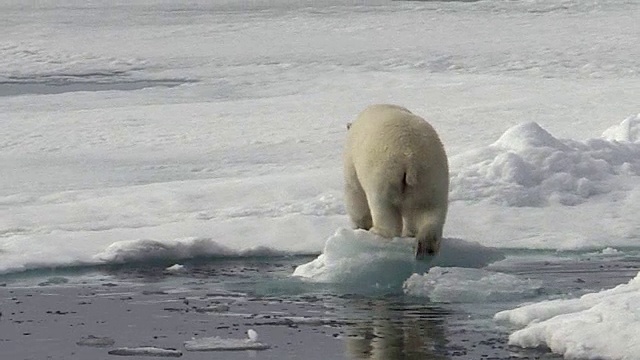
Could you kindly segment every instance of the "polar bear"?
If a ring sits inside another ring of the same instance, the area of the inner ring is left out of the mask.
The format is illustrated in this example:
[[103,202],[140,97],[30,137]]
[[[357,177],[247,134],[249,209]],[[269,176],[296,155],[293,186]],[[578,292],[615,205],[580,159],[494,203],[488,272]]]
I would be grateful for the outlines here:
[[355,121],[347,126],[347,139],[344,154],[345,200],[347,211],[356,228],[368,230],[387,238],[400,236],[417,237],[416,258],[422,258],[428,254],[435,255],[439,250],[448,207],[449,174],[447,157],[442,143],[433,127],[423,119],[400,106],[384,104],[377,104],[368,107],[358,115]]

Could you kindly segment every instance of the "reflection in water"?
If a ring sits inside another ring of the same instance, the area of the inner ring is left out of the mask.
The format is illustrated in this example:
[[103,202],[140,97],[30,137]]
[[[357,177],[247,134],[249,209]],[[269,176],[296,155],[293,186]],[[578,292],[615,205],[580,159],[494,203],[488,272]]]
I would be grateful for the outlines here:
[[355,325],[350,326],[347,332],[346,347],[349,358],[356,359],[425,359],[442,360],[447,359],[446,340],[444,329],[444,317],[446,313],[441,309],[433,307],[417,306],[411,307],[404,304],[391,303],[385,300],[375,300],[361,304],[362,308],[356,310],[358,316],[371,317],[357,320]]

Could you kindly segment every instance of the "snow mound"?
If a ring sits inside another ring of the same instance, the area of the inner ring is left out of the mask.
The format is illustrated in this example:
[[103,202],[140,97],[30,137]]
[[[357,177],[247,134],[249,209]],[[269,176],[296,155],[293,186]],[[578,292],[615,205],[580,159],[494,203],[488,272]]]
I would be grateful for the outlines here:
[[621,124],[611,127],[604,131],[602,135],[603,138],[609,141],[625,142],[632,143],[640,143],[640,114],[632,116],[624,120]]
[[414,272],[423,272],[432,266],[453,266],[482,267],[492,262],[503,259],[503,255],[496,250],[472,243],[457,239],[443,239],[440,254],[423,261],[415,261],[415,238],[402,238],[386,239],[364,230],[353,230],[341,228],[326,241],[323,253],[311,262],[298,266],[294,271],[293,275],[314,282],[342,284],[357,284],[358,286],[390,289],[400,288],[403,282]]
[[528,122],[513,127],[507,130],[493,145],[499,147],[520,151],[526,151],[527,149],[545,147],[560,150],[567,150],[568,148],[562,142],[555,138],[538,124],[534,122]]
[[608,290],[588,294],[576,299],[544,301],[497,313],[493,319],[500,321],[506,321],[524,328],[511,334],[509,338],[509,344],[524,347],[548,346],[553,352],[560,354],[569,359],[636,359],[640,351],[640,343],[637,338],[640,330],[640,273],[628,283]]
[[153,347],[144,347],[130,348],[124,347],[126,348],[119,348],[112,350],[108,352],[109,355],[130,356],[145,356],[168,357],[181,357],[183,352],[173,349],[169,349]]
[[209,257],[237,257],[260,256],[269,256],[280,255],[281,253],[266,247],[259,247],[237,250],[232,249],[222,245],[210,239],[198,238],[189,238],[163,242],[145,239],[139,240],[119,241],[110,245],[104,250],[94,256],[94,260],[104,263],[118,263],[139,262],[156,260],[181,259],[185,259],[208,256]]
[[601,139],[590,139],[583,142],[572,140],[557,139],[537,124],[532,122],[517,125],[509,129],[494,143],[486,147],[461,154],[451,159],[451,200],[488,201],[501,205],[521,207],[540,207],[555,203],[566,205],[577,205],[592,197],[610,192],[619,187],[615,181],[624,176],[640,176],[640,119],[636,116],[627,119],[606,131]]
[[422,297],[426,297],[435,302],[450,302],[464,303],[517,300],[539,295],[542,288],[542,282],[528,279],[523,279],[514,275],[488,271],[479,269],[433,267],[425,275],[414,274],[403,284],[404,292],[408,295]]
[[640,143],[640,114],[628,117],[619,125],[616,125],[609,128],[602,133],[602,137],[607,140],[612,141],[624,142],[631,143]]

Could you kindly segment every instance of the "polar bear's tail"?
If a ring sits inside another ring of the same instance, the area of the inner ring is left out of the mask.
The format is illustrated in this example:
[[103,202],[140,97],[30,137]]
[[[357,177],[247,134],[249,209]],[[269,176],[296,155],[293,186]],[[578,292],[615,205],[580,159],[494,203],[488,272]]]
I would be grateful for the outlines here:
[[405,171],[403,180],[403,184],[406,186],[412,187],[417,185],[418,183],[418,173],[414,166],[408,165],[405,169]]

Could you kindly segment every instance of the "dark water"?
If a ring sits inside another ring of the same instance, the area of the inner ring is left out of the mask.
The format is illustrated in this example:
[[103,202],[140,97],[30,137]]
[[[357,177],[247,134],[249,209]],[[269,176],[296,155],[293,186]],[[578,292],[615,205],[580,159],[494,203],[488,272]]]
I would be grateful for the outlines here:
[[[225,329],[239,337],[248,328],[253,328],[264,338],[279,346],[251,355],[260,359],[304,357],[310,359],[340,358],[351,359],[562,359],[544,349],[523,349],[506,344],[510,329],[491,320],[496,312],[518,306],[518,302],[462,303],[433,303],[427,298],[405,296],[400,289],[387,289],[378,292],[326,284],[312,284],[289,277],[296,265],[311,261],[311,257],[283,257],[224,260],[200,259],[183,262],[185,271],[173,273],[165,270],[173,262],[162,262],[101,267],[35,271],[0,277],[0,292],[20,285],[40,289],[50,289],[60,286],[93,286],[117,289],[123,286],[145,289],[136,291],[143,296],[156,295],[179,299],[193,299],[189,305],[165,305],[149,311],[156,316],[170,311],[186,319],[199,311],[199,303],[219,303],[219,297],[232,298],[219,318],[209,318],[208,328]],[[619,257],[615,259],[593,258],[584,255],[541,259],[537,256],[519,255],[490,269],[542,281],[543,290],[538,298],[522,300],[537,301],[547,298],[556,298],[568,294],[575,296],[625,283],[638,273],[639,259],[633,256]],[[246,359],[246,351],[225,353],[225,359]],[[188,352],[183,358],[199,359],[201,355]]]

